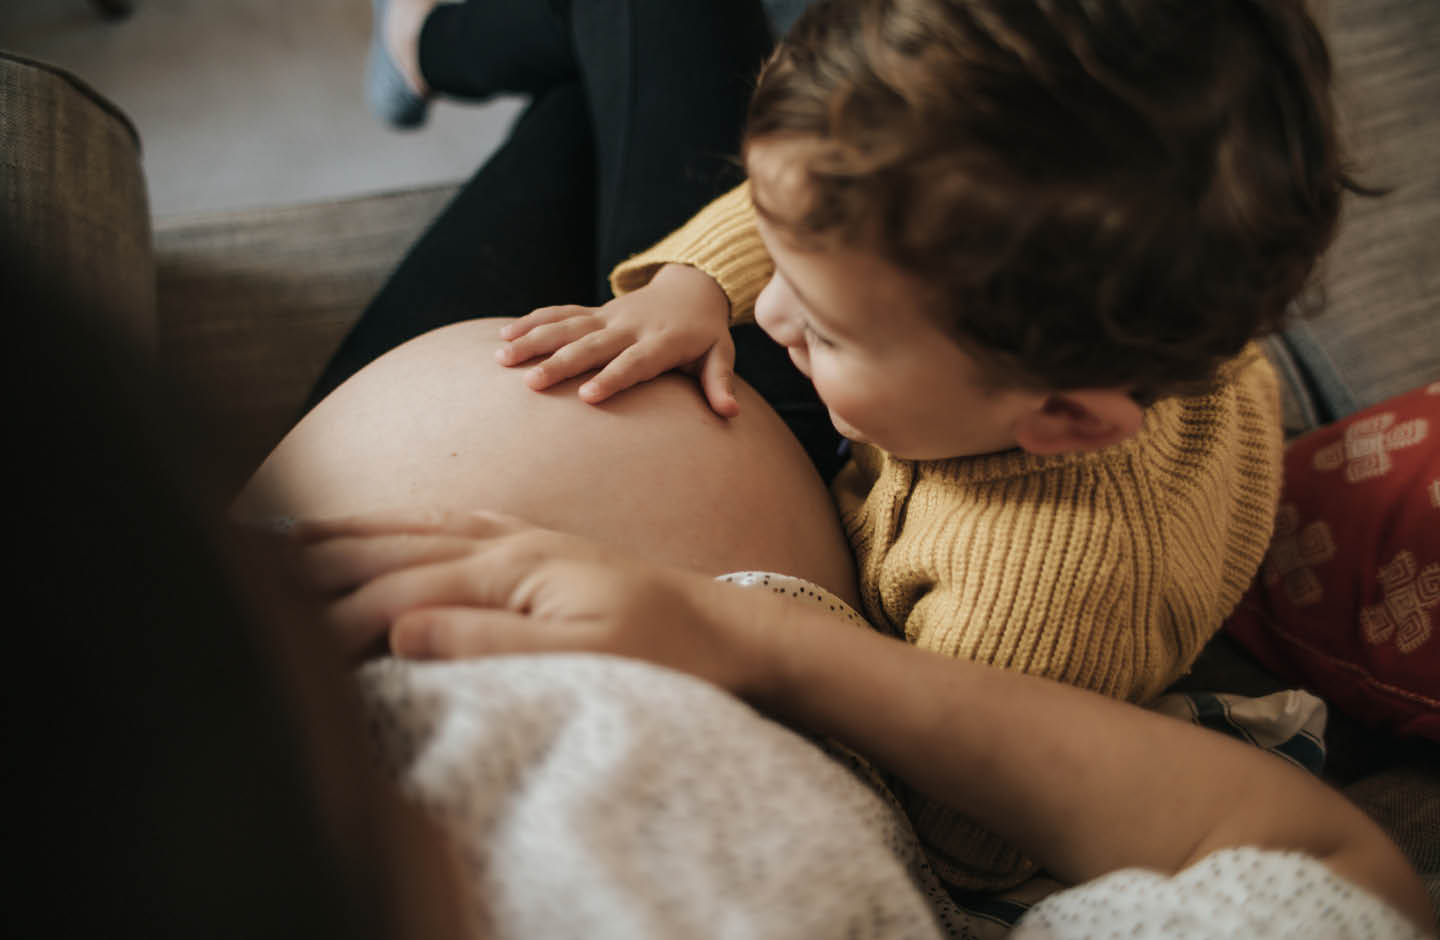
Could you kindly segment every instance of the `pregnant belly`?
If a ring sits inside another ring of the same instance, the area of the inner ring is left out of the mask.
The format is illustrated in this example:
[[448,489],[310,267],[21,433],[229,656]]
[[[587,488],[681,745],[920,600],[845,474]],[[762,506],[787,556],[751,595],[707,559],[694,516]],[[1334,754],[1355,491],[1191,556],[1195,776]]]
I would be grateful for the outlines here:
[[502,319],[458,323],[426,334],[386,354],[348,380],[301,421],[262,464],[233,505],[234,516],[251,522],[281,515],[318,518],[400,507],[496,510],[606,542],[635,555],[710,573],[755,569],[792,574],[818,582],[854,604],[853,565],[827,491],[783,423],[755,392],[737,379],[741,416],[726,420],[711,413],[693,379],[665,375],[595,407],[576,398],[578,379],[538,394],[523,384],[523,369],[505,369],[493,361]]

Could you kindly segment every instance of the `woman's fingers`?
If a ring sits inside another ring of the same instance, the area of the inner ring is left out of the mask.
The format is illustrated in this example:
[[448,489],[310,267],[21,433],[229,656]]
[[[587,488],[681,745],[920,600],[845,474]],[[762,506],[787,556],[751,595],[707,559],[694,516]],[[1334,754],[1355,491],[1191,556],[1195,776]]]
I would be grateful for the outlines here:
[[396,534],[335,537],[306,547],[299,553],[299,573],[307,586],[327,596],[345,593],[381,576],[403,568],[432,564],[463,557],[473,551],[475,543],[472,537],[405,533]]
[[459,607],[438,607],[414,611],[398,618],[392,626],[389,637],[391,651],[398,656],[414,659],[455,659],[506,654],[588,650],[592,638],[564,624],[537,623],[531,616],[500,610]]
[[344,536],[374,536],[392,534],[434,534],[445,533],[480,538],[492,537],[536,527],[513,515],[488,511],[459,511],[409,507],[324,519],[302,520],[291,532],[291,538],[304,545]]
[[325,615],[346,652],[357,655],[372,647],[376,639],[388,633],[393,623],[404,614],[420,609],[442,607],[481,609],[505,608],[519,583],[534,565],[513,553],[476,551],[458,558],[401,568],[376,577],[330,605]]
[[428,510],[398,510],[367,515],[302,523],[296,530],[298,575],[308,587],[328,596],[345,593],[395,570],[463,558],[488,542],[525,531],[546,532],[511,516],[486,512],[448,512]]
[[[511,516],[497,513],[400,509],[343,518],[304,522],[294,530],[295,570],[308,589],[326,597],[325,623],[347,657],[360,658],[380,652],[396,621],[423,609],[469,610],[476,618],[487,611],[508,610],[518,614],[539,614],[536,604],[555,593],[554,579],[580,562],[581,570],[614,554],[600,543],[538,527]],[[467,634],[458,634],[441,649],[459,649]],[[556,637],[556,648],[579,648]]]
[[537,527],[510,516],[490,512],[453,513],[418,510],[399,510],[343,519],[306,523],[298,533],[298,570],[308,586],[330,598],[325,612],[328,625],[348,655],[362,656],[374,651],[399,618],[414,611],[441,608],[532,612],[536,603],[555,592],[554,579],[581,562],[580,571],[613,553],[599,543]]

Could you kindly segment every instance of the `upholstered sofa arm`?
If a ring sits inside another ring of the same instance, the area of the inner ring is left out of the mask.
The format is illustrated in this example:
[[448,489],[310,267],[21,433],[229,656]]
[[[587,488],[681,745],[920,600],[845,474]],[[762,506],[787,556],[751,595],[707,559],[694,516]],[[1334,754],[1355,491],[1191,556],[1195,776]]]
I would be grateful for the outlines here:
[[214,483],[222,490],[238,486],[296,419],[304,398],[331,352],[391,270],[453,193],[454,186],[439,186],[313,205],[160,219],[152,227],[137,131],[125,115],[102,95],[66,70],[0,51],[0,281],[20,273],[45,296],[65,298],[148,353],[175,384],[177,403],[194,411],[214,446]]
[[61,69],[0,51],[0,258],[12,279],[22,274],[43,293],[60,296],[118,330],[141,349],[153,349],[155,342],[155,293],[148,205],[138,136],[127,117],[77,77]]
[[158,294],[157,330],[160,359],[186,401],[198,404],[212,428],[220,483],[240,483],[296,420],[305,397],[337,344],[400,259],[452,195],[454,186],[438,186],[318,204],[158,219],[155,228],[155,259]]

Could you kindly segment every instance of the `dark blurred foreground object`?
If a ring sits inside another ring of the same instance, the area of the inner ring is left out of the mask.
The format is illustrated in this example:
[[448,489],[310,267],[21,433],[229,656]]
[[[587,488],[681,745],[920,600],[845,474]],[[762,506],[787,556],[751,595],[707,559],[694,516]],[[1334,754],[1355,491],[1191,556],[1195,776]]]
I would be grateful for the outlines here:
[[133,11],[134,5],[132,0],[90,0],[95,8],[105,17],[109,19],[118,19],[128,17]]
[[121,114],[72,77],[0,53],[0,301],[8,331],[7,452],[12,548],[7,581],[7,677],[3,685],[6,816],[0,838],[16,864],[0,932],[9,937],[95,936],[391,940],[402,936],[451,937],[455,910],[439,855],[375,767],[343,668],[309,609],[289,592],[268,559],[221,527],[205,477],[210,461],[153,369],[153,270],[137,140]]
[[153,383],[133,345],[102,329],[62,284],[20,270],[3,284],[17,356],[9,372],[24,393],[12,401],[10,474],[17,501],[8,516],[19,551],[11,555],[9,673],[3,685],[7,797],[20,811],[8,814],[2,838],[13,857],[22,860],[4,918],[7,936],[279,937],[390,940],[404,936],[454,937],[455,906],[436,846],[377,771],[341,664],[307,605],[288,591],[269,554],[236,539],[199,509],[190,477],[205,463],[188,455],[183,424],[164,415],[168,395]]

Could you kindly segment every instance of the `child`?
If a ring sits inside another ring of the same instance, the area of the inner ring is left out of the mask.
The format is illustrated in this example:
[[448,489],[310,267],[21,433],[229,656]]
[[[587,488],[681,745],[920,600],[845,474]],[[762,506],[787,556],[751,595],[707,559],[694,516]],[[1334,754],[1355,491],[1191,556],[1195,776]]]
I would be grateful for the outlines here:
[[[743,153],[750,180],[612,274],[618,299],[600,308],[543,308],[511,325],[500,361],[512,365],[547,355],[528,378],[536,389],[601,366],[579,393],[594,402],[670,368],[695,367],[714,410],[732,415],[730,325],[753,317],[808,377],[854,455],[831,486],[855,553],[868,621],[921,647],[1042,676],[1145,703],[1186,672],[1256,572],[1268,542],[1279,486],[1281,442],[1275,377],[1252,341],[1279,326],[1333,232],[1346,179],[1340,164],[1329,97],[1330,59],[1300,0],[1255,0],[1016,3],[1009,0],[835,0],[812,5],[766,66],[752,102]],[[958,885],[991,889],[1019,881],[1034,867],[949,809],[901,792],[938,871]]]

